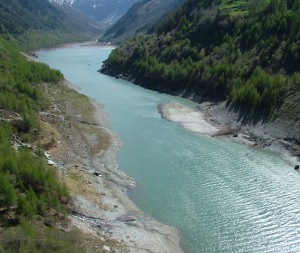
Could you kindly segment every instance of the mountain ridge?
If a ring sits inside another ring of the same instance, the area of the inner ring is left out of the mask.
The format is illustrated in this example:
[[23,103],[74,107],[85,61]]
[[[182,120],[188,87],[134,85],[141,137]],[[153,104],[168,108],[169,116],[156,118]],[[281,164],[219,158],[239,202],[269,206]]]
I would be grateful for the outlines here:
[[114,43],[118,43],[125,40],[130,37],[139,32],[148,32],[162,17],[175,9],[183,3],[183,0],[167,0],[163,1],[151,0],[143,0],[134,4],[123,17],[120,18],[119,21],[109,28],[100,39],[102,41],[111,41]]
[[118,19],[122,17],[133,4],[139,0],[49,0],[50,2],[55,3],[62,5],[68,5],[80,11],[91,18],[99,22],[104,23],[108,25],[115,23]]
[[0,20],[1,24],[0,31],[3,34],[10,34],[16,38],[27,47],[34,48],[45,47],[49,47],[66,42],[73,42],[83,40],[87,40],[95,37],[101,33],[102,29],[98,23],[85,16],[81,13],[68,5],[60,5],[56,3],[52,3],[47,0],[33,0],[29,1],[13,0],[5,0],[0,3]]

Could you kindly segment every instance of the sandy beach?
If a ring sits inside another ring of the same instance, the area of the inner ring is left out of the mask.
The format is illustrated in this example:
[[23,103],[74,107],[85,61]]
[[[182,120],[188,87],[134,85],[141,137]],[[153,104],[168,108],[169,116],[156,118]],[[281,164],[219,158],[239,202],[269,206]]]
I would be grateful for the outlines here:
[[168,102],[170,103],[159,104],[158,109],[162,117],[172,122],[180,124],[183,128],[196,133],[209,135],[213,135],[217,133],[219,129],[204,118],[204,114],[201,112],[190,108],[181,104],[173,102]]
[[140,211],[127,196],[127,189],[135,186],[135,181],[124,173],[119,170],[116,157],[122,145],[117,135],[109,129],[108,116],[103,106],[70,88],[70,83],[55,85],[46,85],[51,105],[49,110],[41,113],[42,123],[42,146],[46,148],[50,158],[58,168],[61,176],[71,193],[73,201],[70,214],[71,226],[75,226],[91,239],[92,252],[128,252],[179,253],[183,252],[179,244],[179,234],[175,228],[158,222]]

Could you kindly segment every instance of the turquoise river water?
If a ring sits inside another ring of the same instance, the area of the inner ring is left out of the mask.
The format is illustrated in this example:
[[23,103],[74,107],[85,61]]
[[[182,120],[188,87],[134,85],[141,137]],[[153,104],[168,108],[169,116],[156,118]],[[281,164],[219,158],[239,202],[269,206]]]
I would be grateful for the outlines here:
[[109,114],[111,128],[122,138],[123,147],[118,157],[120,168],[137,180],[137,187],[129,191],[129,195],[139,208],[161,222],[173,225],[180,231],[182,248],[188,253],[237,252],[261,253],[266,252],[279,253],[300,252],[300,175],[276,154],[265,150],[252,148],[227,141],[206,136],[197,135],[186,131],[176,124],[162,120],[155,106],[162,102],[175,101],[194,106],[190,101],[146,90],[129,82],[104,75],[97,72],[103,62],[108,56],[111,50],[97,47],[86,47],[75,46],[47,51],[38,52],[40,61],[62,71],[66,79],[81,88],[81,92],[105,105],[106,110]]

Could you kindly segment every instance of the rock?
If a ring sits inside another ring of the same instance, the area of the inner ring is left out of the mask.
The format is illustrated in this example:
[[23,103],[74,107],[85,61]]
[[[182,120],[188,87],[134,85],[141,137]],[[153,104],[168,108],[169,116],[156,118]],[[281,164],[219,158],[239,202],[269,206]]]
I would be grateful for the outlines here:
[[296,170],[299,170],[300,166],[299,168],[299,165],[297,165],[293,168]]
[[48,165],[53,166],[55,165],[55,162],[51,160],[48,160]]
[[45,152],[44,154],[47,160],[50,159],[51,156],[50,156],[49,152]]
[[111,252],[111,251],[110,247],[109,247],[105,245],[104,244],[103,249],[107,252]]
[[124,215],[121,216],[116,219],[118,221],[125,222],[129,222],[136,221],[136,218],[132,216]]
[[59,212],[57,215],[58,219],[62,220],[63,218],[64,220],[65,216],[64,214]]
[[226,126],[228,127],[224,127],[220,129],[214,134],[213,133],[212,137],[224,136],[234,134],[234,129],[231,129],[233,128]]
[[48,212],[47,214],[50,216],[54,216],[57,215],[57,211],[53,208],[51,208]]
[[65,205],[68,204],[68,198],[66,197],[61,197],[60,202],[61,200],[61,203]]

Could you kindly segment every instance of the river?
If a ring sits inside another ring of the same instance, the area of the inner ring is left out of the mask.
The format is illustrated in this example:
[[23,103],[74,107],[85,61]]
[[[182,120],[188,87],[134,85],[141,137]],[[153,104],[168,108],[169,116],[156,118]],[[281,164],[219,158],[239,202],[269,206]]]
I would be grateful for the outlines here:
[[300,179],[298,173],[276,154],[266,150],[252,148],[225,140],[194,134],[186,131],[177,125],[161,118],[156,107],[160,102],[175,101],[192,107],[196,105],[191,101],[147,90],[126,81],[97,73],[102,61],[107,58],[111,50],[92,47],[74,46],[38,52],[40,61],[62,71],[66,79],[80,88],[82,93],[102,103],[109,114],[111,128],[122,138],[123,147],[118,157],[119,167],[137,180],[137,187],[129,191],[130,198],[146,213],[160,221],[175,226],[180,231],[182,248],[188,253],[270,252],[275,253],[300,252]]

